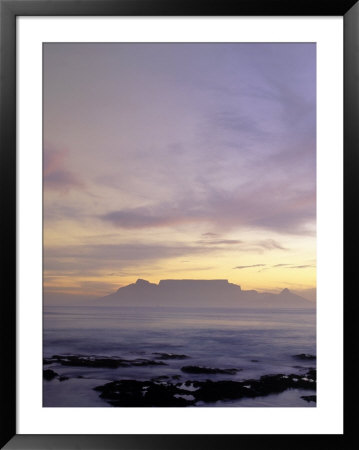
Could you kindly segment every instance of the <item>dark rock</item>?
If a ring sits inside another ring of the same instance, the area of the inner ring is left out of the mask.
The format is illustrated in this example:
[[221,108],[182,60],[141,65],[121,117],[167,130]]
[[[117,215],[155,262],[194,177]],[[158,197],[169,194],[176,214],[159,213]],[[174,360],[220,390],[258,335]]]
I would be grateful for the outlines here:
[[186,400],[185,398],[177,397],[175,395],[188,395],[188,392],[180,389],[172,385],[151,385],[148,389],[144,397],[145,401],[148,406],[167,407],[174,407],[189,406],[194,404],[194,400]]
[[43,360],[43,364],[46,365],[51,364],[57,362],[57,359],[51,358],[44,358]]
[[181,375],[173,375],[171,378],[175,380],[179,380],[181,377]]
[[237,372],[242,369],[233,369],[235,368],[227,369],[211,368],[207,367],[195,366],[185,366],[181,368],[181,370],[186,373],[197,374],[224,374],[233,375],[237,373]]
[[308,396],[301,396],[302,399],[308,402],[315,402],[316,404],[316,395],[310,395]]
[[191,391],[193,395],[197,401],[211,402],[215,402],[219,400],[230,400],[237,399],[243,397],[247,394],[252,397],[250,388],[248,389],[248,393],[241,383],[233,381],[219,381],[215,382],[210,380],[198,383],[193,385],[200,388],[195,391]]
[[189,393],[171,384],[157,384],[153,382],[130,380],[122,380],[108,383],[103,386],[94,387],[94,390],[101,392],[100,397],[107,400],[111,405],[122,407],[126,406],[135,407],[143,407],[147,406],[156,407],[172,407],[189,406],[194,404],[194,400],[191,401],[174,395],[185,395]]
[[160,353],[154,352],[153,355],[157,355],[155,357],[156,359],[165,360],[179,360],[188,359],[189,357],[189,356],[182,354],[163,353]]
[[294,358],[301,360],[316,360],[316,356],[315,355],[307,354],[302,353],[302,354],[293,355]]
[[69,379],[69,377],[65,376],[60,376],[59,379],[60,382],[64,381]]
[[315,381],[316,381],[316,369],[312,368],[310,368],[307,373],[307,377]]
[[152,378],[151,377],[151,381],[155,381],[154,382],[158,381],[158,382],[169,379],[169,376],[168,376],[162,375],[164,376],[160,376]]
[[124,360],[127,365],[128,363],[128,366],[149,366],[168,365],[161,361],[156,361],[144,359],[138,359],[136,360]]
[[50,369],[47,369],[43,371],[43,378],[47,380],[51,380],[58,376],[58,373],[57,373]]
[[259,362],[259,360],[253,359],[252,358],[251,362]]
[[[262,376],[259,380],[249,379],[242,381],[221,380],[217,381],[208,380],[204,381],[186,381],[184,386],[192,386],[197,389],[189,391],[181,388],[182,383],[173,384],[169,382],[164,382],[128,380],[121,380],[108,383],[102,386],[98,386],[94,389],[102,394],[99,395],[114,406],[141,406],[167,407],[194,406],[198,401],[205,402],[225,401],[262,396],[283,392],[287,389],[297,388],[315,391],[316,387],[316,373],[314,369],[310,369],[305,375],[292,374],[288,375],[279,374]],[[314,401],[315,395],[301,397],[307,401]],[[192,399],[187,399],[189,394]]]
[[258,380],[249,379],[241,382],[224,380],[220,381],[193,382],[193,386],[200,388],[192,393],[197,401],[212,402],[220,400],[233,400],[248,397],[264,396],[282,392],[290,388],[315,389],[315,381],[308,376],[304,377],[300,375],[288,375],[279,374],[275,375],[269,375],[263,376]]
[[126,360],[118,357],[102,357],[94,356],[72,355],[55,355],[51,358],[61,365],[70,366],[83,367],[106,368],[130,367],[133,366],[151,366],[166,365],[164,362],[145,359]]

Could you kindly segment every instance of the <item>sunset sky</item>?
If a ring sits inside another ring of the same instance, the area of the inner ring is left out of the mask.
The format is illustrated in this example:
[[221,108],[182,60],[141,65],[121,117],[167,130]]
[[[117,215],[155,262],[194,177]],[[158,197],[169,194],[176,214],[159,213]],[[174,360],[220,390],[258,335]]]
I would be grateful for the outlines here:
[[156,283],[161,279],[203,279],[224,278],[247,289],[276,291],[285,288],[305,292],[316,285],[316,44],[44,44],[44,296],[59,295],[65,297],[105,295],[140,278]]

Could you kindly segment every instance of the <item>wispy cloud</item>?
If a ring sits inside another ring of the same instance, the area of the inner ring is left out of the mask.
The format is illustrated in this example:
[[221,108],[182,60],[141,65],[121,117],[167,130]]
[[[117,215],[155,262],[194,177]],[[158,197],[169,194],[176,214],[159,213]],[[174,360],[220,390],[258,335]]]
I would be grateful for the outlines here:
[[310,264],[296,265],[284,263],[280,263],[280,264],[271,265],[265,264],[259,264],[247,265],[237,266],[232,269],[241,269],[252,268],[261,267],[261,269],[257,271],[259,272],[258,273],[269,270],[277,268],[296,269],[303,269],[315,267],[315,265],[314,264]]
[[295,269],[302,269],[311,268],[315,267],[315,264],[308,264],[296,265],[284,263],[280,264],[278,264],[270,266],[265,269],[262,269],[262,271],[265,270],[269,270],[273,268],[275,269],[276,268]]
[[[100,219],[117,227],[130,229],[167,227],[182,224],[193,224],[197,223],[208,224],[222,231],[229,230],[240,227],[245,228],[254,228],[290,234],[304,234],[308,233],[307,225],[315,220],[315,195],[308,192],[292,191],[288,188],[285,193],[280,185],[266,183],[266,185],[246,189],[242,191],[224,192],[209,189],[206,197],[199,200],[191,198],[185,198],[176,201],[176,207],[167,202],[147,206],[114,210],[100,216]],[[261,246],[271,248],[275,247],[280,248],[273,239],[258,242]]]
[[316,266],[311,264],[307,264],[305,265],[293,265],[288,267],[288,268],[293,269],[302,269],[315,267]]
[[240,240],[221,239],[223,240],[216,239],[214,240],[202,240],[196,241],[200,244],[209,245],[234,245],[241,244],[244,242]]
[[273,239],[267,239],[265,240],[259,241],[254,244],[258,245],[258,246],[268,250],[278,249],[281,250],[288,250],[287,248],[283,247],[280,243]]
[[267,265],[265,264],[252,264],[254,265],[249,265],[237,266],[232,269],[244,269],[248,268],[263,267]]
[[195,255],[208,253],[213,248],[207,249],[201,246],[188,246],[181,244],[174,245],[156,244],[126,243],[128,244],[104,245],[69,245],[58,247],[47,246],[44,250],[44,260],[47,271],[59,273],[63,271],[79,271],[88,273],[92,270],[120,270],[149,262],[154,262],[187,255]]

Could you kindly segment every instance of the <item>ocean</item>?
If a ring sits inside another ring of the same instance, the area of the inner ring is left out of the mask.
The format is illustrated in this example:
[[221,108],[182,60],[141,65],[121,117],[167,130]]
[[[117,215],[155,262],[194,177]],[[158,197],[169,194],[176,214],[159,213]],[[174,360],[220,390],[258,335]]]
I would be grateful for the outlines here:
[[[195,389],[193,382],[258,380],[261,376],[281,374],[288,376],[292,374],[303,376],[311,369],[315,369],[316,341],[316,318],[314,309],[279,309],[275,310],[243,309],[145,308],[85,306],[45,306],[43,322],[43,345],[44,369],[55,371],[56,377],[43,380],[43,405],[49,407],[110,407],[115,405],[106,398],[100,397],[101,392],[93,389],[115,380],[135,380],[139,382],[150,382],[166,387],[170,382],[189,393],[182,398],[194,400],[190,407],[313,407],[317,403],[301,398],[315,394],[315,389],[289,387],[281,392],[232,399],[224,398],[215,401],[196,399],[191,395]],[[108,367],[94,364],[84,365],[71,363],[65,355],[89,360],[118,358],[126,362],[118,367]],[[205,373],[199,373],[203,368],[218,369]],[[190,366],[188,371],[181,369]]]

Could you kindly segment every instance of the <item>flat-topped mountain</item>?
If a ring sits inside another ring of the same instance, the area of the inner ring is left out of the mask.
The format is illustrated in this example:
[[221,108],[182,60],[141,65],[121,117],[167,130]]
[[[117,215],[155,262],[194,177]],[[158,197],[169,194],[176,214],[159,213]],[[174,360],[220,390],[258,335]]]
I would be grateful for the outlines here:
[[182,280],[161,280],[158,284],[152,283],[142,279],[138,279],[135,283],[119,288],[116,292],[96,300],[96,304],[116,306],[154,306],[197,307],[226,307],[231,308],[242,307],[271,308],[275,307],[284,308],[314,308],[315,304],[293,293],[287,288],[282,290],[279,294],[267,293],[260,293],[254,290],[243,291],[240,286],[229,282],[225,279],[203,280],[184,279]]

